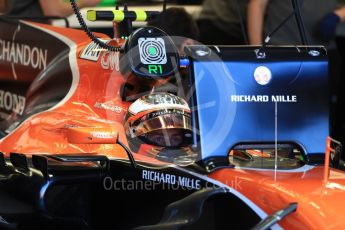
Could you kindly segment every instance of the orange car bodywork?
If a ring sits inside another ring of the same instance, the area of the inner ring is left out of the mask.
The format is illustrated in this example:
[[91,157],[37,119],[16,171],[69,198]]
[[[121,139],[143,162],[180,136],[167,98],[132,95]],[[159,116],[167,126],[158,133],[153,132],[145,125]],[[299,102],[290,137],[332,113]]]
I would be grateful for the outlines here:
[[[7,155],[12,152],[17,152],[29,155],[36,154],[94,154],[103,155],[113,158],[128,159],[122,147],[114,143],[118,139],[127,144],[124,128],[124,119],[130,103],[122,101],[120,93],[121,87],[127,80],[117,69],[118,59],[113,60],[114,68],[102,69],[102,61],[107,62],[110,55],[106,51],[102,51],[99,60],[95,62],[79,58],[81,52],[90,42],[82,31],[57,28],[45,25],[30,23],[31,26],[42,28],[47,32],[57,34],[72,42],[71,49],[70,64],[73,70],[73,81],[71,90],[64,100],[53,108],[30,117],[10,134],[0,141],[0,151]],[[282,171],[235,168],[225,168],[219,169],[207,175],[198,175],[216,184],[226,187],[242,197],[262,213],[262,218],[269,215],[293,202],[298,202],[298,210],[280,222],[279,226],[285,229],[345,229],[344,213],[345,209],[345,173],[337,170],[330,170],[329,177],[325,180],[325,169],[321,166],[306,166],[300,170]],[[139,162],[144,161],[159,164],[166,164],[141,154],[134,154],[134,158]],[[115,44],[121,45],[124,40],[114,41]],[[106,135],[107,138],[97,136],[97,134]],[[105,35],[99,35],[106,39]]]
[[[75,64],[74,68],[72,88],[71,91],[63,103],[48,111],[35,115],[27,120],[10,135],[1,141],[1,151],[6,154],[13,152],[21,152],[29,154],[38,153],[92,153],[105,154],[111,157],[115,151],[117,156],[122,156],[123,150],[114,144],[81,144],[71,143],[68,141],[69,129],[76,126],[85,128],[89,127],[92,129],[97,128],[101,131],[103,126],[105,132],[110,125],[116,129],[120,139],[125,141],[123,127],[122,123],[128,107],[128,103],[121,102],[119,93],[121,85],[125,82],[124,78],[117,71],[101,69],[101,59],[97,62],[93,62],[78,58],[81,51],[89,42],[84,33],[80,31],[69,29],[60,29],[44,25],[39,26],[45,28],[69,38],[75,44],[72,48],[73,57]],[[105,104],[109,107],[114,105],[117,107],[116,111],[107,110],[100,107],[95,107],[96,103],[101,104]]]
[[345,186],[345,176],[343,172],[336,170],[331,170],[330,176],[325,183],[324,178],[324,168],[317,166],[308,169],[304,172],[286,172],[262,171],[239,169],[230,170],[228,169],[220,169],[208,176],[232,187],[247,197],[266,212],[271,214],[275,211],[283,208],[292,201],[298,202],[298,208],[296,212],[279,223],[285,229],[343,229],[345,225],[345,221],[341,214],[343,209]]

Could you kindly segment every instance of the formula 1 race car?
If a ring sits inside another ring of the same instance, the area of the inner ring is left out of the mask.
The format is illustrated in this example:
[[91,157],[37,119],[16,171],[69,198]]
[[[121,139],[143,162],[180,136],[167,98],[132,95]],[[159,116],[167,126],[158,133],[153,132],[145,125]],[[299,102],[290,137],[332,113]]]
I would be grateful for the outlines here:
[[[31,22],[0,18],[0,179],[0,228],[9,229],[222,229],[342,229],[345,224],[342,214],[345,210],[345,173],[338,169],[341,144],[329,138],[327,82],[327,53],[324,47],[300,46],[283,47],[221,46],[190,45],[185,47],[185,55],[180,55],[174,39],[158,28],[145,27],[134,30],[127,39],[111,38],[101,34],[94,35],[87,27],[74,0],[72,6],[84,30],[62,28]],[[128,25],[135,20],[145,21],[157,16],[157,12],[119,10],[109,11],[88,11],[88,20],[109,20]]]

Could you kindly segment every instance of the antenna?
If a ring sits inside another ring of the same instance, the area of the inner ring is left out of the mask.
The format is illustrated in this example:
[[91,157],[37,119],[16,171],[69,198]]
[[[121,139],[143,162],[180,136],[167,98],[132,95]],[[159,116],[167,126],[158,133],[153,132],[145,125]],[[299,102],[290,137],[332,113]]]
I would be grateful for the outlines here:
[[[114,19],[113,24],[113,38],[118,39],[116,38],[120,38],[118,31],[118,21],[117,23]],[[115,10],[119,10],[119,7],[116,3],[115,8]]]
[[163,3],[163,12],[165,12],[167,8],[167,0],[164,0]]
[[248,35],[247,34],[244,20],[241,10],[240,4],[240,0],[238,0],[236,1],[237,7],[238,15],[240,19],[240,23],[243,37],[244,40],[244,44],[249,45]]
[[275,181],[277,180],[277,176],[278,162],[278,102],[275,102]]
[[[302,42],[303,45],[308,45],[307,37],[306,36],[304,24],[301,16],[300,9],[299,0],[292,0],[292,3],[295,14],[295,16],[298,27]],[[303,1],[302,4],[304,3]]]

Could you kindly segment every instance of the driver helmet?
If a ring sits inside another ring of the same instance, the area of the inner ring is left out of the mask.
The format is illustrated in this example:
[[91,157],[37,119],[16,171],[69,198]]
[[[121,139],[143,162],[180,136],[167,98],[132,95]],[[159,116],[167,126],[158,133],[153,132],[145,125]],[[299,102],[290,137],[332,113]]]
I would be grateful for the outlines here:
[[152,93],[144,96],[136,100],[129,108],[126,118],[125,127],[127,136],[132,148],[134,144],[138,150],[141,144],[146,144],[158,147],[167,148],[181,148],[190,145],[192,138],[191,115],[191,111],[186,101],[179,97],[169,93]]

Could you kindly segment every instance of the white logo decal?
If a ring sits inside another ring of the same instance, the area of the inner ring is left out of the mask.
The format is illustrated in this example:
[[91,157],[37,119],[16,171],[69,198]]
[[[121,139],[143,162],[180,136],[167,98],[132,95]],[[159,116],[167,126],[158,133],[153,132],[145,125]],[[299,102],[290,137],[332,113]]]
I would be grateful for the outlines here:
[[12,93],[0,90],[0,109],[4,109],[8,111],[11,111],[18,114],[22,115],[24,111],[25,107],[26,101],[25,97],[16,94],[12,94]]
[[116,133],[114,132],[91,132],[91,136],[94,138],[104,139],[108,139],[115,138]]
[[235,103],[242,102],[254,102],[267,103],[272,102],[291,103],[296,103],[298,102],[297,97],[297,95],[270,95],[272,96],[266,95],[231,95],[231,102],[237,102]]
[[115,105],[107,103],[104,103],[96,102],[94,106],[95,108],[107,110],[117,113],[119,113],[119,114],[123,111],[122,107]]
[[108,52],[104,52],[101,59],[101,65],[103,69],[108,70],[114,70],[119,71],[120,69],[119,63],[119,59],[120,53],[118,52],[114,52],[106,51]]
[[159,172],[151,171],[147,170],[143,170],[142,173],[142,179],[147,180],[153,181],[155,182],[168,184],[173,185],[177,185],[188,188],[195,189],[201,189],[201,184],[200,186],[201,181],[200,180],[186,177],[178,176],[171,174],[167,174]]
[[163,39],[161,38],[139,38],[138,41],[140,55],[141,63],[146,65],[155,64],[165,64],[167,63],[167,59],[165,43]]
[[261,66],[257,68],[256,69],[254,73],[254,78],[257,83],[261,85],[266,85],[270,82],[272,78],[272,74],[270,70],[266,67],[265,66]]
[[0,61],[5,61],[16,64],[19,64],[23,66],[30,66],[35,69],[45,69],[47,65],[47,59],[48,53],[47,49],[43,49],[36,47],[31,47],[28,45],[13,42],[9,41],[0,40]]
[[[104,49],[102,48],[97,44],[93,42],[92,42],[87,46],[85,47],[80,55],[80,58],[83,59],[84,59],[97,62],[101,54],[101,53]],[[102,41],[106,43],[108,43],[103,40],[99,39]]]

